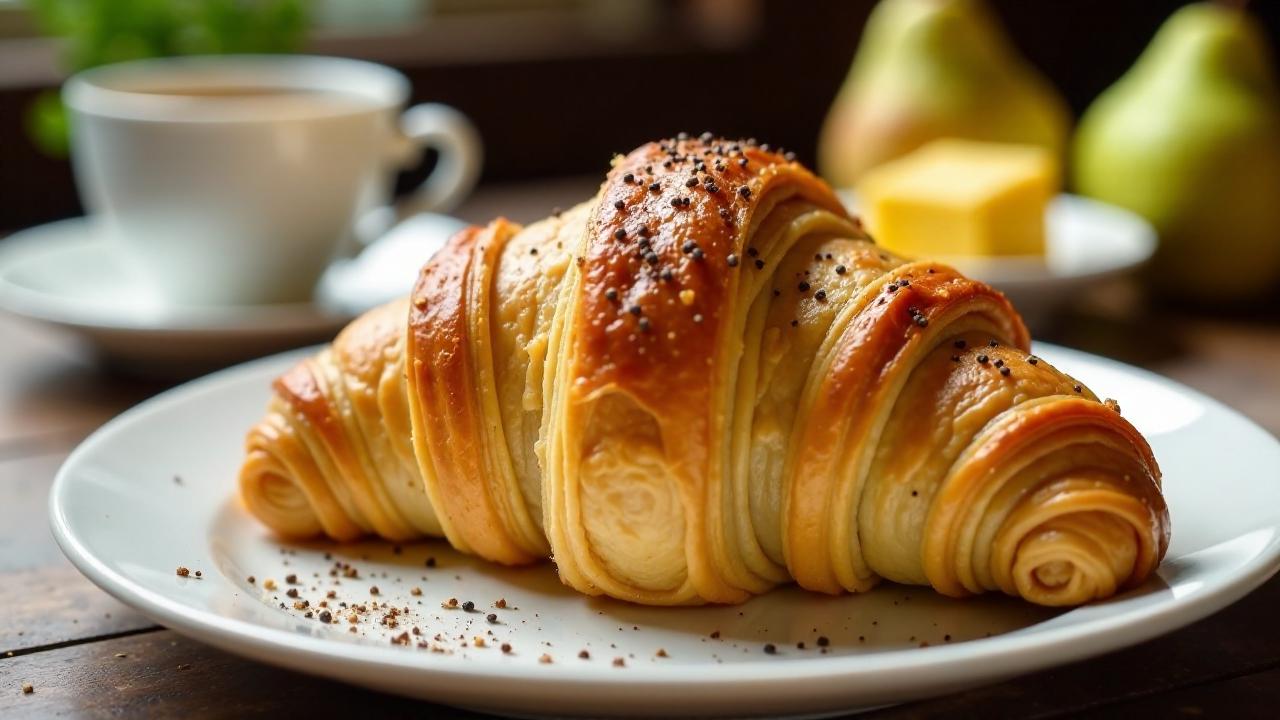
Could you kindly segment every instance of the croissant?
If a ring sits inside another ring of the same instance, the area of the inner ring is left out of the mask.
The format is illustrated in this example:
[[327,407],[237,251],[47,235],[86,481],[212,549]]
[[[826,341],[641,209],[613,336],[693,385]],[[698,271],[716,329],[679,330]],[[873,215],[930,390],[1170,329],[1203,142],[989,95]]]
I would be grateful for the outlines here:
[[906,261],[880,250],[827,186],[799,164],[751,141],[733,142],[706,136],[651,143],[616,161],[594,199],[525,228],[502,219],[460,233],[423,268],[412,295],[359,317],[327,348],[277,379],[265,418],[249,433],[239,489],[247,510],[280,535],[348,540],[370,534],[393,540],[440,535],[459,550],[513,566],[552,557],[563,581],[580,592],[654,605],[737,603],[787,581],[824,593],[867,591],[880,579],[931,586],[950,597],[998,590],[1045,606],[1077,605],[1145,581],[1167,551],[1170,527],[1158,466],[1146,441],[1109,402],[1029,353],[1028,330],[1002,294],[939,263]]

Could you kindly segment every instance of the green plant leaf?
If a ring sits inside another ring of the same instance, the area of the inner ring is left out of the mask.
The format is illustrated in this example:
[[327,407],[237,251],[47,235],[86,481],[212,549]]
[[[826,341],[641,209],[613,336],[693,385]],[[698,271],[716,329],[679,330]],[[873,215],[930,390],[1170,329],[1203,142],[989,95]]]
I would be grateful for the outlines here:
[[65,157],[69,149],[68,123],[65,108],[58,93],[53,90],[47,90],[40,93],[28,107],[24,120],[27,133],[37,148],[42,152],[53,157]]
[[[97,66],[141,58],[196,54],[285,53],[299,50],[305,41],[309,23],[306,0],[27,0],[28,6],[42,31],[65,40],[63,62],[67,71],[74,72]],[[27,112],[28,131],[34,143],[45,152],[64,155],[68,144],[66,115],[55,92],[38,96]]]

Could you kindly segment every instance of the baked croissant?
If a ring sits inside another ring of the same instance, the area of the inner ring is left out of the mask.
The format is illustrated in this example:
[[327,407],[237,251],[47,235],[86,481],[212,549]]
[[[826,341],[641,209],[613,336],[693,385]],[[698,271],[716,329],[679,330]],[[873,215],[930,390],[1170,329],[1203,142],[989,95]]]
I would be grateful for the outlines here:
[[277,379],[266,417],[249,435],[239,488],[248,510],[280,535],[348,540],[370,533],[393,540],[443,535],[454,548],[508,565],[553,557],[563,582],[582,592],[653,605],[739,602],[788,580],[824,593],[865,591],[881,579],[931,586],[952,597],[997,590],[1043,605],[1075,605],[1114,594],[1149,577],[1167,550],[1169,522],[1157,465],[1147,443],[1111,401],[1104,403],[1075,380],[1029,354],[1028,331],[1002,294],[935,262],[906,262],[879,249],[823,181],[766,146],[704,137],[651,143],[617,160],[595,199],[525,228],[504,220],[463,231],[425,266],[410,298],[376,309],[355,321],[325,350]]

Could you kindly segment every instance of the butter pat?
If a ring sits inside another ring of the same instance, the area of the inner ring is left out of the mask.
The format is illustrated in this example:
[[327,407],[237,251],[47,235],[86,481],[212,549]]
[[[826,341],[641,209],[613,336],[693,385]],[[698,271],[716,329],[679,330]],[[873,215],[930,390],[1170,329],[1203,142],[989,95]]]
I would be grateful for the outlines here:
[[1040,147],[947,139],[935,141],[910,154],[870,170],[857,188],[868,228],[877,241],[891,251],[910,257],[1044,255],[1045,246],[1045,213],[1048,202],[1057,192],[1060,172],[1051,154]]

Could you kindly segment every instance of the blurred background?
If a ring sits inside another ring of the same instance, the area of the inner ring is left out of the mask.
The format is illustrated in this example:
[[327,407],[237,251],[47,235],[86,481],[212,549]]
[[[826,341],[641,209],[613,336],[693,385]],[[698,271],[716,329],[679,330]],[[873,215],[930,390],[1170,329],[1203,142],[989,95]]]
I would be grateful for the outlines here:
[[[1143,214],[1161,237],[1154,269],[1105,283],[1087,264],[1114,249],[1105,233],[1072,250],[1083,263],[1066,278],[1054,268],[1021,275],[960,268],[1009,292],[1039,337],[1153,367],[1248,406],[1246,411],[1280,422],[1280,411],[1269,399],[1280,389],[1280,202],[1280,105],[1274,49],[1280,40],[1280,2],[1152,0],[853,0],[821,2],[762,0],[0,0],[0,256],[11,233],[85,213],[68,158],[68,121],[57,90],[70,73],[123,60],[186,54],[303,53],[364,59],[393,67],[409,77],[413,102],[444,102],[473,122],[484,148],[479,188],[450,213],[470,223],[502,215],[526,222],[591,195],[613,154],[680,131],[755,138],[786,148],[841,188],[853,188],[869,167],[912,150],[934,136],[965,135],[1045,146],[1057,164],[1049,193],[1075,192]],[[74,366],[115,371],[170,382],[246,356],[329,338],[341,322],[295,324],[296,334],[197,363],[201,354],[235,340],[235,326],[162,328],[168,334],[124,333],[92,320],[53,320],[53,334],[26,320],[51,320],[22,306],[0,326],[0,335],[74,359]],[[431,175],[435,159],[429,152],[424,163],[394,180],[403,194]],[[12,374],[57,377],[43,354],[34,351]],[[1248,367],[1225,370],[1218,359],[1249,351]],[[1113,258],[1127,271],[1144,257]],[[144,362],[142,350],[160,357],[168,366]],[[82,291],[75,318],[88,317]],[[155,388],[149,384],[126,396],[139,398]],[[101,351],[104,327],[115,346]],[[903,27],[924,28],[904,42]],[[71,342],[79,331],[91,342]]]
[[[795,150],[804,163],[814,162],[819,129],[853,58],[873,0],[798,2],[775,0],[261,0],[0,0],[0,234],[82,212],[65,155],[58,154],[57,123],[40,119],[40,108],[70,70],[112,61],[159,54],[220,51],[298,51],[363,58],[397,67],[412,79],[415,99],[448,103],[470,116],[485,142],[484,183],[601,172],[611,154],[681,130],[752,136]],[[1179,0],[990,0],[1016,49],[1060,91],[1076,117],[1132,65],[1165,19],[1186,2]],[[1273,43],[1280,34],[1280,2],[1255,2],[1251,8]],[[237,18],[236,8],[257,5],[250,18]]]

